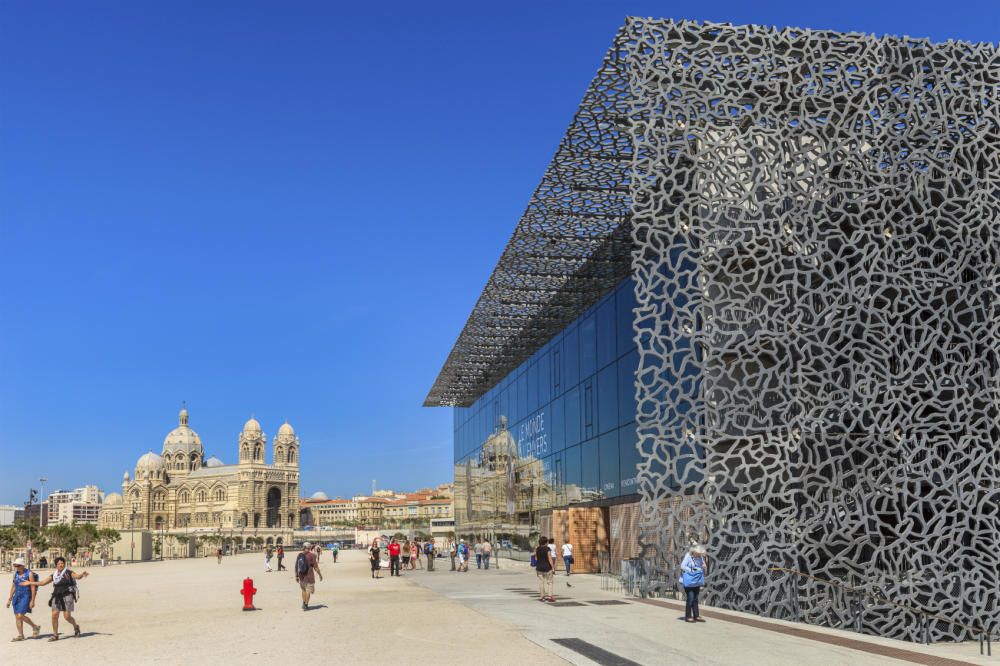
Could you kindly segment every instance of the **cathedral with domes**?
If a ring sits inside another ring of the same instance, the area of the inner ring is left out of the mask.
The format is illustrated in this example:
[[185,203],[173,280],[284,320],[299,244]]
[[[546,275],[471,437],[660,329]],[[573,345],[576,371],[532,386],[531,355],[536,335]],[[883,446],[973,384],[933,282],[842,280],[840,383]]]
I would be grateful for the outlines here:
[[99,526],[123,530],[135,529],[177,531],[219,531],[231,534],[238,529],[245,538],[249,529],[255,534],[287,534],[298,527],[299,481],[299,441],[291,425],[283,423],[272,441],[272,464],[265,463],[267,440],[259,422],[252,417],[245,423],[236,443],[238,463],[229,465],[214,456],[206,458],[200,437],[189,425],[189,415],[185,406],[179,413],[179,425],[165,436],[160,454],[150,451],[140,456],[131,475],[125,471],[121,494],[108,493],[100,511]]

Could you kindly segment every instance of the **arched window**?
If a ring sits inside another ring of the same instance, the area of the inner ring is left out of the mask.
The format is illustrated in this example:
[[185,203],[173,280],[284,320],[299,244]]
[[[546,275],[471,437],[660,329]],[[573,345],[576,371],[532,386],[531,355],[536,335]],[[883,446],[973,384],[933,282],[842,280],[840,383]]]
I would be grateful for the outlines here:
[[295,449],[292,447],[290,447],[287,454],[287,463],[291,464],[295,462]]
[[179,499],[181,502],[186,503],[190,501],[190,493],[186,490],[180,492]]
[[285,451],[283,447],[279,446],[280,447],[276,447],[274,459],[276,463],[284,462],[285,458]]
[[244,444],[241,448],[240,453],[240,460],[243,461],[247,460],[249,453],[249,449],[248,445]]
[[184,463],[183,459],[178,459],[176,463],[175,464],[175,469],[179,470],[183,470],[185,466]]
[[207,498],[205,490],[199,490],[197,493],[197,501],[200,502],[205,502]]
[[215,495],[214,499],[217,501],[225,501],[225,490],[221,488],[217,488],[214,495]]
[[261,458],[262,454],[262,450],[260,445],[256,445],[254,451],[254,460],[258,460]]

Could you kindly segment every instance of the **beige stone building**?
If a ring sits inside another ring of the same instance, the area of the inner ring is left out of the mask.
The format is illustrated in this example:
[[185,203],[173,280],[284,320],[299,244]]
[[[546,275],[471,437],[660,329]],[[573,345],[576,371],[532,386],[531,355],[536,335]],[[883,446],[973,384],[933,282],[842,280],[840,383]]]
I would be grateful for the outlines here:
[[406,521],[428,523],[433,519],[453,519],[453,500],[449,498],[436,498],[430,490],[402,495],[394,495],[391,500],[385,497],[357,496],[351,499],[330,499],[320,491],[300,504],[303,523],[319,526],[363,525],[370,526],[399,527]]
[[125,471],[121,494],[109,493],[105,498],[100,513],[99,526],[123,530],[145,530],[181,533],[216,532],[243,545],[243,540],[255,536],[266,537],[268,541],[289,542],[292,530],[298,527],[299,495],[299,441],[291,425],[284,423],[272,441],[272,465],[265,462],[267,440],[259,422],[252,417],[245,424],[236,441],[237,464],[226,464],[216,457],[205,457],[200,437],[188,424],[188,411],[184,407],[180,412],[178,426],[167,434],[160,453],[146,452],[136,463],[133,477]]

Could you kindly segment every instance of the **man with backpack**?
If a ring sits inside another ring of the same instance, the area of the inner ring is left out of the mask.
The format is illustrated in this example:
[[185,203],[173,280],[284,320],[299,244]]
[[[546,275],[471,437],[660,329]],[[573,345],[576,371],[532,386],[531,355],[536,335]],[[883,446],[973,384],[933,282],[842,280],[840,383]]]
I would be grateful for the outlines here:
[[424,552],[427,558],[427,571],[434,571],[434,559],[435,555],[434,550],[434,544],[433,540],[428,540],[424,547]]
[[302,596],[302,610],[305,611],[309,610],[309,602],[311,594],[315,592],[315,576],[318,574],[322,582],[322,575],[319,569],[311,543],[307,542],[303,546],[302,550],[298,555],[295,562],[295,579],[300,585]]
[[468,572],[468,565],[469,549],[464,539],[461,539],[458,547],[459,565],[458,571]]

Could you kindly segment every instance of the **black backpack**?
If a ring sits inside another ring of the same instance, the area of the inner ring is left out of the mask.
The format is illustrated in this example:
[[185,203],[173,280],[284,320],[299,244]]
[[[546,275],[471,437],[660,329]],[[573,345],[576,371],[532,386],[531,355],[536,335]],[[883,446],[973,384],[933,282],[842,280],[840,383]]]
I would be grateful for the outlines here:
[[296,560],[295,567],[296,575],[303,576],[307,574],[310,568],[309,564],[308,559],[305,553],[299,553]]

